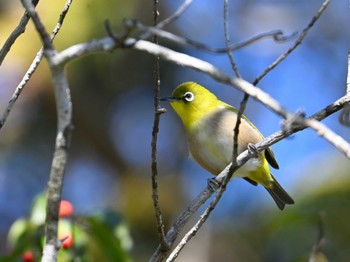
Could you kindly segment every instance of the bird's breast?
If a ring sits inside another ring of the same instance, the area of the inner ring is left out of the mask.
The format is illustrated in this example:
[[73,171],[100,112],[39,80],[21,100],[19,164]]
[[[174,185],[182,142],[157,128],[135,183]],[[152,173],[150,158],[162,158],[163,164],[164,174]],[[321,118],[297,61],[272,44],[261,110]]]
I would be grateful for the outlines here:
[[[232,112],[218,111],[216,114],[201,120],[197,125],[190,130],[187,130],[188,142],[190,152],[193,158],[204,168],[214,175],[218,175],[232,160],[234,127],[236,118]],[[261,160],[260,157],[251,159],[236,172],[234,176],[246,177],[249,172],[257,170],[261,165]],[[247,141],[243,140],[240,134],[238,146],[238,154],[247,149]],[[249,142],[256,143],[253,138]],[[243,132],[243,128],[240,133]]]

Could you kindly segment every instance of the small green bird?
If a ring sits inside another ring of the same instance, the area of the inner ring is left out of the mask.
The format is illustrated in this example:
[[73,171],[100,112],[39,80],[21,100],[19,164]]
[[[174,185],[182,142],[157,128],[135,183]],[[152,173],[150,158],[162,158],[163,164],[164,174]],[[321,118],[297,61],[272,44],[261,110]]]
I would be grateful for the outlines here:
[[[178,86],[173,92],[171,97],[160,98],[162,102],[167,100],[182,120],[186,131],[190,153],[199,164],[215,176],[219,174],[232,160],[234,127],[236,123],[238,110],[226,103],[220,100],[211,92],[199,84],[192,82],[187,82]],[[272,150],[268,148],[257,157],[249,160],[237,170],[234,176],[241,177],[255,186],[259,184],[263,185],[273,198],[279,208],[283,210],[286,204],[293,204],[294,201],[276,180],[270,171],[268,163],[277,170],[279,167]],[[239,127],[238,146],[238,153],[245,151],[250,143],[255,144],[262,140],[263,136],[257,128],[243,115],[241,119],[241,123]]]

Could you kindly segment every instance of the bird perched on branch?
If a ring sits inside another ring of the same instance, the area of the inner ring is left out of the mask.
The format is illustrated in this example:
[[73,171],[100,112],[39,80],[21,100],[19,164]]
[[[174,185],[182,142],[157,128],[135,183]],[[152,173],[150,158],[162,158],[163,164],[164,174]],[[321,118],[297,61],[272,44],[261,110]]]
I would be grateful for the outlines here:
[[[186,131],[190,153],[197,162],[204,168],[215,176],[217,175],[232,161],[234,128],[237,120],[238,110],[230,105],[220,100],[211,92],[199,84],[192,82],[187,82],[178,86],[173,92],[171,97],[167,97],[161,98],[161,101],[168,101],[172,107],[180,117],[184,125]],[[261,184],[270,194],[276,203],[280,210],[283,210],[286,204],[294,204],[293,200],[277,181],[270,171],[269,164],[274,168],[278,169],[279,167],[271,148],[267,148],[256,157],[249,160],[235,172],[234,176],[243,178],[254,185]],[[246,150],[249,144],[255,144],[262,140],[263,136],[257,128],[250,122],[246,116],[242,115],[238,136],[238,155]]]

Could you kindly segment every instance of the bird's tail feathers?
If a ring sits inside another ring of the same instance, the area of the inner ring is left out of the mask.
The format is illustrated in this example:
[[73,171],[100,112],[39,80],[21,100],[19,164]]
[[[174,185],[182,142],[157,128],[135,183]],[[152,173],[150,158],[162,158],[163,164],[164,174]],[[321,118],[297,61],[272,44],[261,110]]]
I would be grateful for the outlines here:
[[283,210],[286,204],[294,204],[294,201],[291,197],[282,187],[273,176],[271,173],[273,180],[269,187],[265,187],[266,189],[270,194],[276,203],[279,209],[282,210]]

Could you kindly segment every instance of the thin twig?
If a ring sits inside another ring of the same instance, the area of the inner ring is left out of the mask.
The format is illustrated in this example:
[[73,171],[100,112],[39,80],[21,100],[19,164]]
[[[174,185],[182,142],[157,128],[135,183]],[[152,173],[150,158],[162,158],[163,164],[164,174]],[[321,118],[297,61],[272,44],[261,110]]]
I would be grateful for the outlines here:
[[[173,22],[181,16],[188,8],[191,4],[193,0],[185,0],[181,6],[170,16],[168,17],[164,20],[160,22],[155,25],[155,28],[160,29]],[[152,33],[154,36],[154,33],[150,31],[146,31],[148,32],[144,32],[140,37],[140,39],[147,39],[152,36]]]
[[[171,253],[166,261],[167,262],[171,262],[175,260],[177,258],[181,251],[185,246],[191,239],[191,238],[195,236],[198,231],[207,220],[209,216],[221,198],[221,197],[225,190],[222,186],[220,189],[213,200],[211,202],[200,217],[200,218],[195,224],[185,235]],[[228,172],[227,177],[230,176]]]
[[[236,122],[234,128],[233,142],[232,161],[233,164],[232,167],[236,166],[236,159],[238,155],[238,142],[239,130],[241,122],[241,118],[244,112],[246,104],[248,100],[249,96],[244,92],[244,97],[241,102],[239,110],[238,110]],[[230,49],[230,44],[228,24],[229,19],[228,18],[228,0],[224,0],[224,34],[227,51],[227,53],[231,66],[237,77],[237,78],[241,78],[241,76],[237,66],[234,60],[232,52]],[[233,174],[233,168],[231,168],[229,174],[221,186],[220,191],[215,199],[218,198],[220,199],[223,192],[226,188],[227,184],[231,178]],[[217,202],[213,207],[214,208]]]
[[[2,128],[6,121],[13,107],[23,90],[29,80],[36,70],[39,65],[41,61],[43,56],[44,50],[42,47],[38,52],[32,63],[29,68],[16,88],[0,120],[0,129]],[[57,23],[51,34],[50,38],[52,42],[62,26],[64,20],[66,15],[68,12],[73,0],[68,0],[65,5],[60,15]]]
[[29,0],[21,0],[23,6],[25,7],[28,14],[31,18],[32,19],[37,31],[38,32],[43,43],[45,53],[46,52],[54,52],[54,48],[52,43],[51,42],[50,37],[36,12],[35,8]]
[[[25,29],[28,22],[30,18],[27,13],[26,10],[19,23],[6,40],[3,46],[0,51],[0,66],[13,45],[19,36],[25,32]],[[39,0],[33,0],[32,2],[35,7],[38,4]]]
[[[164,39],[166,39],[172,42],[180,45],[193,47],[197,49],[213,53],[227,53],[227,49],[234,51],[245,47],[265,38],[271,38],[277,43],[284,43],[292,40],[297,36],[297,32],[294,32],[289,35],[284,35],[281,30],[274,30],[257,34],[258,35],[253,36],[248,39],[234,44],[230,44],[229,48],[226,47],[222,48],[216,48],[210,47],[202,43],[192,40],[188,38],[178,36],[174,34],[155,27],[149,26],[143,24],[137,20],[133,20],[127,19],[123,21],[127,28],[132,28],[136,27],[140,30],[149,32],[155,34]],[[144,39],[140,37],[139,39]]]
[[346,88],[346,94],[349,95],[350,95],[350,48],[348,51],[348,69],[347,73]]
[[[350,104],[349,104],[345,106],[340,115],[339,118],[340,123],[344,125],[345,126],[350,127]],[[349,97],[350,95],[350,48],[348,51],[348,67],[346,85],[346,93]]]
[[290,48],[273,62],[273,63],[264,70],[261,75],[258,76],[253,83],[253,85],[255,85],[267,74],[273,69],[280,63],[289,56],[289,54],[293,52],[302,42],[309,31],[320,17],[330,2],[330,0],[325,0],[319,9],[306,27],[302,32],[292,47]]
[[320,212],[319,216],[318,229],[318,234],[316,242],[313,247],[309,258],[308,262],[319,262],[323,261],[324,262],[328,261],[326,257],[322,252],[322,248],[324,244],[326,239],[325,238],[325,212]]
[[228,57],[232,68],[236,75],[236,77],[241,78],[238,68],[235,62],[232,54],[232,50],[230,50],[230,41],[228,25],[228,0],[224,0],[224,34],[227,52]]
[[[151,179],[152,181],[152,197],[155,213],[157,228],[158,238],[163,251],[169,249],[169,246],[166,241],[165,236],[163,219],[159,201],[158,186],[157,175],[158,177],[157,160],[157,141],[159,129],[160,115],[165,111],[161,110],[159,98],[160,92],[160,75],[159,56],[155,56],[154,65],[154,116],[152,132],[152,140],[151,144],[152,154],[151,153],[152,159],[151,163],[152,173]],[[158,21],[159,13],[158,4],[158,0],[154,0],[153,9],[153,17],[154,25],[156,26]],[[158,45],[158,39],[157,35],[153,35],[153,42]]]
[[[238,155],[238,143],[239,129],[241,121],[241,118],[244,112],[246,105],[250,96],[245,93],[244,92],[244,97],[241,102],[240,107],[238,111],[237,117],[234,129],[233,144],[232,158],[233,166],[237,165],[236,164],[236,159]],[[227,50],[227,54],[229,58],[231,65],[231,66],[237,77],[237,78],[241,78],[238,68],[234,60],[232,52],[230,49],[230,43],[228,25],[228,0],[224,0],[224,33],[226,46]],[[229,172],[228,178],[223,182],[222,188],[225,189],[228,182],[231,179],[233,172]]]

